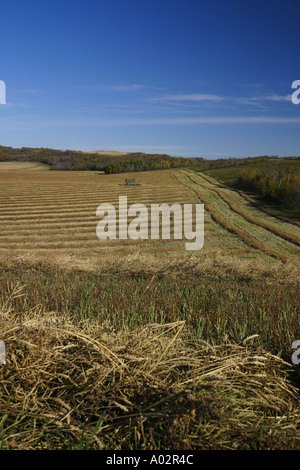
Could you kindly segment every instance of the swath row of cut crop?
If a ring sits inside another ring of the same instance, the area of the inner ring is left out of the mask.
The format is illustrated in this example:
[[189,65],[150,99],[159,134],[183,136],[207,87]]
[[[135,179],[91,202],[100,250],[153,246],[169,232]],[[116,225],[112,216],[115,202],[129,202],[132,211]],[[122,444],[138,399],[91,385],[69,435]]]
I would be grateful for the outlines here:
[[[104,241],[100,242],[96,237],[95,230],[98,220],[94,211],[100,202],[118,203],[118,195],[128,195],[128,204],[139,202],[147,204],[165,202],[169,204],[195,202],[189,190],[172,179],[170,171],[163,174],[156,173],[154,179],[140,175],[141,186],[133,189],[122,185],[112,184],[112,178],[106,180],[107,184],[101,186],[93,184],[83,186],[78,177],[78,185],[71,184],[67,181],[67,186],[63,186],[63,179],[60,174],[61,184],[49,185],[47,181],[39,181],[33,186],[20,181],[20,185],[9,186],[9,193],[12,197],[7,201],[6,180],[0,188],[0,202],[2,206],[2,213],[0,210],[1,232],[0,245],[2,249],[17,249],[58,250],[82,250],[101,252],[106,249],[115,252],[135,248],[148,252],[152,250],[156,252],[185,250],[183,241],[178,245],[172,240],[161,243],[130,241],[124,245]],[[231,245],[236,245],[236,239],[227,233],[209,232],[209,227],[207,222],[206,227],[206,240],[204,252],[226,246],[230,251]],[[226,237],[226,243],[219,239]],[[241,248],[234,246],[237,251]]]
[[[153,198],[153,189],[149,188],[144,188],[131,194],[124,190],[120,191],[114,191],[114,188],[108,188],[105,190],[92,191],[90,187],[90,191],[85,194],[81,194],[79,191],[70,192],[66,195],[55,196],[50,192],[48,196],[44,193],[38,195],[38,201],[36,195],[32,195],[25,198],[23,192],[20,194],[16,193],[8,199],[7,195],[0,197],[1,206],[14,208],[18,208],[21,206],[25,208],[31,208],[33,204],[36,207],[45,205],[50,206],[71,206],[75,204],[78,205],[85,205],[89,202],[97,205],[103,202],[117,203],[119,196],[127,196],[128,200],[132,200],[142,196],[144,199],[148,199],[150,202]],[[168,191],[160,190],[159,196],[162,201],[170,198],[170,193],[174,197],[184,196],[184,194],[177,194],[175,187]],[[57,187],[56,194],[60,191]]]
[[[250,242],[253,243],[253,240],[258,249],[267,253],[274,257],[285,260],[294,260],[296,259],[292,257],[272,248],[268,245],[265,243],[258,240],[258,239],[251,236],[246,232],[238,227],[237,229],[240,233],[244,232],[252,241]],[[227,203],[228,202],[223,201],[223,200],[218,193],[215,188],[209,187],[205,187],[205,189],[215,192],[226,205],[232,210]],[[189,178],[196,184],[199,184],[199,182],[193,178],[194,174],[194,173],[189,172],[190,174]],[[272,232],[274,231],[269,231],[273,234],[271,235],[278,236]],[[254,224],[255,226],[260,227],[260,225],[258,224]],[[204,197],[205,197],[203,193],[201,193]],[[245,221],[246,219],[242,216]],[[278,238],[281,239],[281,237]],[[245,240],[246,242],[246,237]]]
[[[44,224],[43,226],[39,225],[33,228],[30,226],[25,226],[25,228],[23,223],[21,229],[17,226],[13,226],[14,228],[10,226],[6,225],[4,230],[2,231],[3,236],[17,237],[20,232],[23,237],[29,237],[33,235],[37,237],[44,235],[61,235],[74,234],[79,232],[83,234],[85,233],[90,234],[95,232],[95,224],[94,222],[90,224],[75,224],[69,225],[59,226],[56,228],[52,226],[50,231],[48,226]],[[209,228],[208,222],[205,226],[206,233],[209,233],[211,236],[228,237],[232,235],[224,233],[219,233]],[[118,226],[116,223],[116,227],[118,230]],[[171,227],[172,230],[172,224]]]
[[243,191],[241,190],[237,190],[238,193],[252,205],[260,210],[265,213],[272,216],[273,217],[284,222],[300,227],[300,222],[294,219],[293,219],[277,214],[265,207],[257,201],[252,197],[248,195]]
[[[2,235],[0,244],[1,248],[15,249],[19,249],[24,246],[45,250],[50,249],[63,249],[67,246],[72,250],[81,250],[85,249],[102,250],[110,247],[118,250],[122,249],[122,244],[117,246],[113,243],[102,242],[99,248],[99,241],[95,235],[95,227],[98,220],[95,216],[91,217],[86,216],[90,212],[78,212],[78,209],[82,209],[82,204],[75,201],[74,208],[74,218],[72,211],[61,210],[63,206],[65,208],[69,206],[64,203],[64,198],[59,198],[59,204],[51,207],[53,215],[49,217],[48,205],[46,210],[42,209],[48,201],[47,199],[38,208],[35,208],[37,199],[33,198],[34,205],[29,206],[30,210],[25,212],[23,204],[17,204],[17,210],[11,210],[12,207],[2,210],[2,216],[0,216],[2,224]],[[87,233],[87,234],[76,232],[71,227],[68,231],[60,230],[52,230],[56,223],[61,226],[61,221],[65,224],[71,224],[79,229],[78,225],[84,226],[87,219],[92,220],[87,228],[93,228],[93,233]],[[170,193],[160,189],[159,193],[155,192],[155,198],[159,198],[158,203],[169,202]],[[153,202],[153,191],[150,187],[147,191],[143,191],[143,196],[144,202]],[[19,224],[20,231],[16,234],[14,230],[7,231],[5,221],[10,228]],[[172,203],[177,202],[182,202],[180,194],[172,198]],[[42,234],[40,230],[41,226],[48,226],[44,223],[47,219],[49,223],[49,231],[45,228]],[[105,198],[109,203],[111,201],[107,192],[102,193],[102,202]],[[169,247],[172,251],[181,249],[183,247],[174,247],[173,240],[168,241],[173,247]],[[129,241],[124,245],[133,246],[137,246],[137,241]],[[75,222],[67,222],[75,218],[83,220],[80,225]],[[217,246],[221,242],[211,242],[212,246]],[[149,242],[146,241],[142,244],[153,245],[153,241]],[[152,247],[154,252],[159,251],[159,248]],[[87,207],[87,197],[83,205]],[[8,217],[5,217],[6,212],[8,212]],[[22,214],[21,219],[18,213]],[[16,202],[13,207],[16,208]],[[148,252],[151,248],[145,250]],[[66,235],[74,235],[71,237]]]
[[[209,183],[208,189],[217,193],[222,200],[227,204],[230,209],[241,216],[246,220],[254,225],[262,228],[286,241],[293,244],[293,245],[300,246],[300,237],[293,233],[287,231],[275,225],[277,218],[273,217],[273,215],[268,213],[273,223],[269,223],[261,219],[250,214],[249,212],[245,210],[235,202],[226,194],[224,190],[229,191],[229,188],[216,182],[215,182],[205,175],[194,172],[190,170],[186,170],[193,176],[203,179]],[[294,224],[290,224],[289,218],[286,220],[278,220],[277,223],[283,223],[286,225],[288,224],[292,229],[296,230]],[[235,191],[236,195],[242,198],[242,201],[248,202],[247,199],[242,196],[239,191]],[[231,194],[234,194],[231,188],[230,190]]]
[[[198,182],[193,180],[192,176],[186,172],[183,172],[188,179],[192,182],[192,186],[196,186],[196,190],[194,189],[194,191],[205,206],[205,208],[209,213],[213,219],[223,227],[240,238],[244,243],[253,248],[260,251],[265,253],[270,256],[276,259],[280,259],[286,261],[296,260],[289,256],[279,252],[271,248],[262,242],[251,236],[246,232],[230,222],[227,221],[215,208],[209,199],[199,190],[199,186]],[[190,187],[188,184],[186,187]]]
[[286,240],[300,247],[300,239],[295,235],[286,232],[257,218],[246,212],[233,201],[225,194],[223,190],[216,188],[208,188],[212,191],[215,191],[219,196],[230,208],[232,210],[241,216],[248,221],[265,229]]
[[[235,191],[248,202],[253,206],[257,208],[261,211],[277,219],[290,224],[293,225],[300,227],[300,222],[294,219],[283,216],[278,214],[264,206],[263,204],[259,202],[253,197],[247,194],[242,190],[235,188]],[[215,180],[214,180],[207,175],[201,172],[201,178],[205,179],[206,181],[215,186],[217,186],[221,188],[225,188],[227,187],[223,185]],[[192,170],[186,170],[190,172]]]

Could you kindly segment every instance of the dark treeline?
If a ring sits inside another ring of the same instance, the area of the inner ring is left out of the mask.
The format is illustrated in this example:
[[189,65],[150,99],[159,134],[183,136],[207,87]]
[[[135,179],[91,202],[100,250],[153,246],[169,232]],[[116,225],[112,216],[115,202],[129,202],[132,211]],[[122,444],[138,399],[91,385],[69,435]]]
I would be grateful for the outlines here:
[[283,157],[263,155],[264,156],[259,156],[240,158],[221,158],[214,160],[204,160],[199,164],[205,169],[217,169],[222,168],[243,166],[246,165],[260,163],[265,162],[263,163],[274,162],[279,161],[300,160],[300,157],[293,156],[287,157]]
[[282,166],[274,165],[261,168],[254,167],[250,169],[240,171],[237,176],[236,185],[243,188],[253,190],[261,195],[278,203],[283,204],[299,212],[300,210],[300,167],[295,165],[291,165],[287,167]]

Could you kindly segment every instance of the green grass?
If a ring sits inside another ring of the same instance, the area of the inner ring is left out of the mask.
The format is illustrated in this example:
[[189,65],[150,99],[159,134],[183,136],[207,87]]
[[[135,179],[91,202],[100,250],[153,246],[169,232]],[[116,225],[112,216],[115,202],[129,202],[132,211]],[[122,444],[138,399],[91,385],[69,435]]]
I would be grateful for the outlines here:
[[[8,364],[0,368],[0,449],[132,449],[227,449],[248,449],[299,448],[299,375],[291,365],[292,343],[299,338],[300,285],[297,257],[290,262],[281,263],[256,249],[248,260],[228,252],[229,257],[191,256],[167,257],[163,249],[157,256],[125,258],[113,257],[111,249],[106,259],[101,253],[89,253],[87,258],[63,257],[52,263],[51,256],[38,259],[31,250],[26,256],[2,254],[0,265],[0,313],[3,339],[8,343]],[[248,224],[233,212],[203,178],[191,172],[180,172],[178,180],[186,184],[178,187],[187,191],[193,188],[206,197],[226,222],[233,219],[237,225],[246,228]],[[211,240],[224,248],[243,247],[240,237],[220,237],[228,232],[206,213],[212,235]],[[237,169],[226,168],[207,172],[211,176],[227,180]],[[248,205],[240,197],[225,190],[225,194],[246,211]],[[266,242],[275,243],[275,236],[266,234]],[[265,218],[251,206],[250,214]],[[255,231],[263,237],[262,227],[254,227]]]
[[118,331],[125,327],[131,330],[153,322],[161,324],[180,321],[185,321],[190,333],[194,336],[214,344],[221,344],[226,340],[241,344],[249,336],[258,335],[258,343],[269,351],[276,354],[281,353],[286,357],[290,357],[292,341],[300,337],[299,313],[300,309],[300,292],[299,285],[280,283],[262,283],[262,278],[256,281],[242,280],[214,279],[186,278],[178,279],[167,276],[102,275],[96,273],[72,272],[56,269],[34,267],[21,269],[17,273],[13,270],[2,270],[0,284],[2,304],[8,296],[12,285],[23,286],[21,296],[11,299],[8,308],[21,312],[25,309],[33,309],[39,304],[44,311],[56,311],[62,316],[74,316],[79,319],[90,319],[109,324],[111,328]]
[[257,202],[272,212],[276,216],[284,216],[293,220],[300,221],[299,209],[291,207],[286,203],[264,195],[259,191],[252,188],[245,188],[237,183],[238,174],[241,172],[246,172],[255,169],[261,170],[278,168],[291,171],[293,173],[299,173],[300,169],[300,159],[274,159],[273,161],[269,159],[258,162],[254,162],[247,164],[237,164],[234,166],[210,169],[204,169],[200,167],[194,171],[203,173],[212,178],[223,185],[226,185],[234,189],[243,190],[252,195],[256,198]]
[[262,169],[270,167],[275,166],[286,169],[292,169],[300,170],[300,159],[291,160],[283,159],[275,159],[273,160],[269,159],[262,161],[258,162],[254,162],[247,164],[238,164],[235,166],[226,167],[222,168],[208,169],[203,170],[199,169],[199,171],[202,171],[210,177],[214,178],[221,183],[230,185],[233,184],[239,172],[249,169]]
[[299,449],[299,404],[297,375],[290,364],[292,340],[300,337],[299,321],[300,293],[298,284],[262,282],[262,278],[253,281],[190,277],[131,275],[70,272],[38,265],[32,266],[23,264],[16,270],[2,267],[0,282],[0,311],[3,338],[7,345],[8,356],[6,365],[0,368],[0,449],[90,450],[95,449],[115,450],[178,449],[201,450],[216,449]]

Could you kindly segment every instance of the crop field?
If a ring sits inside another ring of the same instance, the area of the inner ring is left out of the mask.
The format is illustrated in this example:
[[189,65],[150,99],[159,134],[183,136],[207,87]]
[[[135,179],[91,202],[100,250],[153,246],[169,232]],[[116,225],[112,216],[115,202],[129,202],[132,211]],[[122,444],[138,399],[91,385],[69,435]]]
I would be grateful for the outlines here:
[[0,170],[1,172],[10,171],[21,171],[28,170],[35,171],[48,170],[49,166],[45,164],[38,162],[29,162],[23,161],[25,162],[13,161],[0,161]]
[[[173,169],[110,175],[94,171],[38,171],[34,169],[4,168],[0,166],[0,339],[6,343],[6,364],[0,364],[0,449],[103,449],[108,450],[207,449],[300,449],[299,367],[291,363],[292,342],[300,338],[300,222],[263,206],[254,196],[231,188],[208,174],[187,169]],[[103,203],[110,203],[118,209],[119,196],[128,196],[128,206],[136,203],[145,204],[149,211],[151,204],[204,204],[204,247],[198,251],[186,251],[185,240],[130,240],[101,240],[96,237],[97,207]],[[137,186],[126,186],[125,178],[136,179]]]
[[[128,196],[128,205],[135,203],[142,203],[148,207],[153,203],[194,202],[194,197],[183,186],[179,186],[171,173],[157,172],[137,173],[136,178],[139,186],[131,187],[125,185],[125,178],[130,175],[105,175],[94,172],[46,172],[38,175],[28,172],[1,172],[0,178],[1,184],[0,198],[1,204],[1,234],[0,249],[24,251],[32,249],[47,252],[52,251],[96,254],[94,253],[107,253],[118,254],[137,249],[140,245],[136,241],[126,240],[122,242],[110,240],[104,241],[99,240],[96,235],[96,226],[100,219],[96,217],[96,208],[103,203],[109,203],[118,208],[119,196]],[[177,251],[181,249],[184,244],[173,242],[162,244],[158,241],[142,241],[141,247],[144,252]]]
[[137,186],[127,186],[125,182],[126,174],[112,175],[105,175],[94,172],[35,172],[27,171],[0,171],[0,251],[19,253],[32,251],[47,255],[67,253],[92,256],[97,254],[116,255],[134,253],[164,255],[186,255],[184,240],[151,240],[99,240],[96,235],[96,226],[100,219],[96,217],[96,208],[103,203],[111,203],[118,210],[118,196],[127,196],[129,205],[136,203],[145,204],[150,213],[150,205],[156,203],[178,204],[191,203],[204,203],[205,213],[204,233],[205,237],[204,247],[198,255],[240,256],[244,258],[255,258],[289,260],[298,263],[300,252],[300,229],[298,225],[281,220],[265,213],[253,205],[238,192],[224,188],[214,180],[204,175],[188,170],[169,170],[135,173]]
[[281,220],[262,211],[250,203],[249,199],[243,197],[241,193],[225,187],[211,178],[189,170],[182,173],[181,179],[187,187],[191,189],[194,193],[204,205],[211,218],[235,237],[241,240],[244,246],[251,247],[252,249],[251,255],[258,251],[261,255],[283,260],[289,260],[299,264],[300,233],[298,224]]

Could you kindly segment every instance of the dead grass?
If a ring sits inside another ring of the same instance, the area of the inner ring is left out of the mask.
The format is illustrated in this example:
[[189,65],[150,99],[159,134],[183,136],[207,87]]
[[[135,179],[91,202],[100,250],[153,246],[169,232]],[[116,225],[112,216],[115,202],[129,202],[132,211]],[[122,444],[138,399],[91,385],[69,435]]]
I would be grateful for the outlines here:
[[241,259],[238,255],[241,250],[237,250],[237,257],[234,256],[234,250],[224,257],[221,250],[204,255],[197,253],[184,256],[180,253],[163,257],[150,254],[144,255],[144,250],[133,253],[118,255],[105,253],[101,254],[92,250],[88,253],[68,252],[64,253],[46,250],[42,252],[37,250],[4,250],[0,251],[0,267],[17,270],[26,268],[30,269],[35,267],[44,266],[51,269],[59,268],[70,272],[74,271],[91,272],[110,275],[115,274],[141,276],[171,276],[177,278],[200,278],[246,280],[261,280],[265,283],[283,283],[298,284],[300,277],[300,266],[291,261],[284,262],[279,260],[269,261],[259,258]]
[[[0,427],[2,449],[232,449],[300,449],[300,420],[298,391],[290,383],[288,377],[291,367],[280,358],[254,346],[254,338],[247,339],[244,345],[226,344],[216,347],[202,341],[189,341],[183,321],[163,325],[151,324],[133,331],[122,330],[116,333],[104,325],[64,318],[57,312],[41,313],[38,308],[19,314],[9,311],[4,304],[1,310],[1,339],[5,341],[7,349],[6,365],[0,365]],[[11,296],[21,295],[17,288]]]

